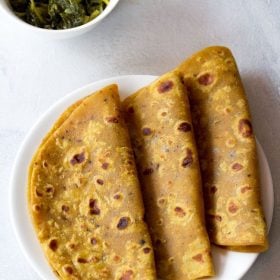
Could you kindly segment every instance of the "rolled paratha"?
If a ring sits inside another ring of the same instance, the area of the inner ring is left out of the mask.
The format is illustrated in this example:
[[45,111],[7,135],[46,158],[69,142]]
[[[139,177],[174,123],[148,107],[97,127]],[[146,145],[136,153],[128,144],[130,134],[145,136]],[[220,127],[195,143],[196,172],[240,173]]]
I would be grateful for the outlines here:
[[146,224],[143,220],[144,212],[142,197],[127,129],[120,110],[120,102],[116,85],[111,85],[89,96],[73,105],[63,114],[43,141],[35,155],[30,167],[29,190],[28,196],[30,212],[37,235],[49,262],[59,279],[103,280],[108,279],[128,280],[156,279],[152,245]]
[[198,158],[187,96],[183,85],[180,79],[176,74],[168,73],[156,81],[124,100],[123,105],[126,119],[129,129],[135,154],[139,177],[141,184],[146,213],[146,219],[151,235],[155,252],[157,272],[160,279],[167,280],[180,280],[195,279],[214,275],[214,271],[210,251],[210,245],[205,226],[201,187],[201,181]]
[[266,225],[260,199],[260,184],[256,146],[248,104],[235,61],[229,49],[222,47],[209,47],[195,54],[180,65],[176,70],[181,75],[188,90],[197,142],[198,142],[200,162],[202,171],[204,193],[205,197],[208,231],[212,242],[232,250],[254,252],[264,251],[268,247],[267,242]]

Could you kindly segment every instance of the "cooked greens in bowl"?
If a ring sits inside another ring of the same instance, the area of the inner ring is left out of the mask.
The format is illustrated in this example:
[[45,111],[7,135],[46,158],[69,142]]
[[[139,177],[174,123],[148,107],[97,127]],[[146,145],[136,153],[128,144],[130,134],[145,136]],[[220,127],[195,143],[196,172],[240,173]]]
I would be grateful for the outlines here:
[[41,28],[50,29],[66,29],[76,27],[84,24],[92,20],[101,14],[109,3],[111,0],[10,0],[10,3],[15,13],[22,19],[26,22],[33,25]]

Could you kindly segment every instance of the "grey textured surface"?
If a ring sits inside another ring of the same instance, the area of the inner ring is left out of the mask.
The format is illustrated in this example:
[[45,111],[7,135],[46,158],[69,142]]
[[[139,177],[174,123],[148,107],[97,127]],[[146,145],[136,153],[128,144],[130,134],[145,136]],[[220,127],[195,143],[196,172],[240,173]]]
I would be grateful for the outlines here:
[[0,14],[0,219],[0,280],[24,280],[39,279],[22,255],[14,237],[9,220],[9,202],[8,197],[11,168],[18,148],[26,133],[42,113],[51,105],[70,91],[91,82],[112,76],[128,74],[161,74],[177,65],[183,59],[194,52],[209,45],[225,45],[231,48],[237,60],[251,106],[255,131],[266,153],[271,169],[274,183],[275,199],[274,218],[270,233],[271,248],[267,253],[261,254],[243,280],[280,279],[280,193],[279,189],[280,177],[279,169],[280,165],[280,56],[280,2],[276,0],[249,0],[245,1],[205,0],[185,1],[171,0],[122,0],[109,17],[90,33],[78,38],[65,41],[44,42],[21,31]]

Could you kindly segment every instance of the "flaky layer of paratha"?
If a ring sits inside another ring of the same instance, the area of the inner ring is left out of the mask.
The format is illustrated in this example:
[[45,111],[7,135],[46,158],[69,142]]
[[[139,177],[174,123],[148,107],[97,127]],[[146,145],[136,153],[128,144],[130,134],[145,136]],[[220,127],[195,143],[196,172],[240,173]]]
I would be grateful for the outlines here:
[[248,105],[242,84],[235,61],[229,49],[222,47],[209,47],[195,54],[180,65],[176,70],[181,75],[188,90],[195,131],[199,149],[200,163],[202,168],[202,172],[208,229],[211,241],[232,250],[243,251],[263,251],[267,249],[266,225],[260,200],[260,187],[256,142],[254,137]]
[[29,208],[37,235],[50,264],[59,278],[64,279],[100,280],[111,279],[125,280],[130,279],[156,279],[154,266],[153,251],[147,227],[143,220],[144,211],[141,194],[128,134],[120,109],[120,102],[116,85],[111,85],[84,99],[75,104],[64,113],[44,140],[35,155],[30,167],[29,190]]
[[159,78],[149,86],[142,89],[126,99],[123,103],[124,110],[130,133],[135,154],[139,177],[141,182],[148,226],[152,237],[155,252],[157,272],[160,279],[169,280],[179,280],[196,279],[214,275],[214,271],[210,251],[210,245],[204,222],[203,200],[201,188],[201,181],[198,157],[194,136],[188,100],[184,87],[178,75],[169,73]]

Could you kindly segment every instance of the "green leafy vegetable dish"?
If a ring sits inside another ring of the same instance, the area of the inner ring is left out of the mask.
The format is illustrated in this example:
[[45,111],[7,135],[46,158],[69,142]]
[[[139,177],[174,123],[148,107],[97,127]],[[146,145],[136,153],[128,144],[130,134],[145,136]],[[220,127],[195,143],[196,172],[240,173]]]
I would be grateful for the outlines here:
[[28,23],[41,28],[52,29],[66,29],[76,27],[84,24],[90,21],[100,15],[109,3],[110,0],[10,0],[10,4],[17,15],[22,19]]

